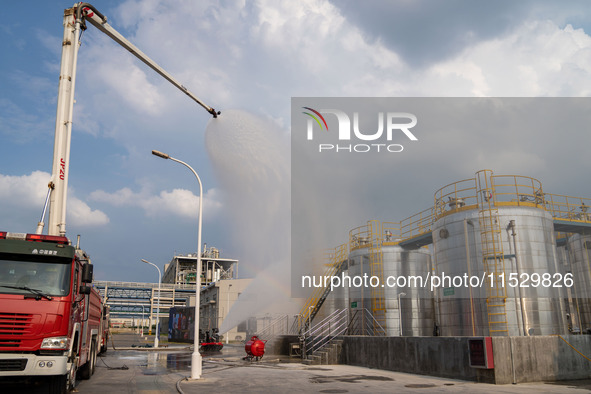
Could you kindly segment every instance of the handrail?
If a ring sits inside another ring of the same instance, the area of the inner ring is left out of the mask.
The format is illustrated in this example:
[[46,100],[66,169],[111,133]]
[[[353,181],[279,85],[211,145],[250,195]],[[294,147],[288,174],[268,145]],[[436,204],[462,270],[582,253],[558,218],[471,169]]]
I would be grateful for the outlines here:
[[471,178],[458,181],[444,186],[435,192],[434,197],[434,205],[433,220],[435,220],[448,212],[458,210],[467,206],[473,206],[477,205],[476,186],[476,178]]
[[544,195],[540,181],[534,178],[524,176],[510,175],[492,175],[492,185],[494,189],[494,200],[496,204],[508,203],[519,206],[523,205],[528,206],[536,206],[544,208]]
[[[497,205],[533,206],[538,208],[545,209],[544,193],[540,181],[534,178],[520,175],[491,175],[491,185],[490,196],[483,196],[486,200],[490,199]],[[478,202],[476,178],[469,178],[446,185],[435,192],[434,199],[434,220],[449,213],[478,206]]]
[[402,235],[402,229],[401,222],[382,222],[382,226],[381,233],[383,234],[382,245],[391,245],[396,244],[401,241]]
[[[262,339],[269,341],[278,335],[282,335],[287,334],[288,330],[288,323],[289,315],[281,315],[274,318],[269,325],[265,327],[260,331],[257,332],[257,336]],[[275,329],[278,328],[278,330]]]
[[434,212],[433,207],[430,207],[401,221],[401,236],[402,240],[408,239],[431,231],[431,227],[434,219]]
[[[140,282],[133,282],[111,281],[102,281],[97,280],[93,281],[93,286],[106,287],[117,287],[140,288],[151,288],[158,287],[158,283]],[[195,291],[195,284],[179,284],[165,283],[161,283],[161,289],[170,289],[191,290]]]
[[303,332],[302,335],[307,336],[311,336],[316,334],[317,332],[322,330],[330,321],[334,319],[335,316],[337,316],[347,310],[345,309],[339,310],[341,309],[336,309],[315,325],[313,325]]
[[324,336],[319,336],[314,339],[309,345],[306,350],[308,354],[313,353],[321,349],[329,344],[334,338],[339,336],[343,334],[347,330],[348,326],[348,319],[343,319],[336,322],[328,331]]
[[[363,335],[382,336],[386,336],[387,332],[383,327],[374,317],[370,311],[365,308],[355,310],[355,311],[351,319],[350,324],[348,330],[350,335]],[[362,312],[362,317],[359,317],[360,313],[358,312]],[[356,325],[361,321],[361,326]],[[372,334],[367,334],[366,332],[370,333]]]
[[563,219],[586,222],[591,222],[591,213],[587,213],[591,205],[591,198],[574,197],[563,195],[545,193],[544,197],[545,197],[546,208],[552,215],[556,219]]
[[347,331],[349,324],[349,313],[348,309],[337,310],[337,309],[321,322],[309,330],[304,334],[305,350],[305,354],[310,354],[321,349],[323,347],[327,345],[333,338],[343,334]]
[[[327,282],[326,286],[316,287],[309,298],[305,302],[299,314],[299,331],[305,330],[306,328],[316,315],[329,294],[331,290],[330,286]],[[345,243],[338,246],[333,249],[325,250],[323,258],[325,262],[326,269],[323,277],[330,277],[338,274],[344,264],[347,260],[348,254],[348,244]]]
[[[349,233],[349,250],[351,251],[363,248],[373,247],[381,245],[394,245],[400,242],[402,237],[402,222],[381,222],[377,220],[372,221],[369,221],[365,224],[352,229]],[[380,227],[379,232],[380,236],[377,240],[374,234],[372,234],[371,222],[378,222]]]
[[368,318],[362,320],[362,326],[367,325],[369,334],[364,333],[359,335],[386,336],[386,331],[367,309],[355,310],[354,316],[350,318],[348,309],[336,310],[332,313],[320,323],[306,332],[303,338],[305,343],[305,354],[311,354],[321,349],[327,345],[335,338],[345,334],[356,335],[350,331],[354,323],[359,321],[358,315],[361,310]]
[[[325,290],[324,287],[315,287],[310,296],[304,303],[298,315],[299,323],[299,330],[306,326],[307,319],[310,313],[310,308],[314,308]],[[335,249],[326,249],[321,252],[320,256],[315,257],[324,262],[330,262],[330,258],[332,257],[332,253]],[[332,267],[327,267],[326,271],[330,271]]]
[[[491,200],[496,206],[527,206],[548,210],[555,219],[564,219],[591,223],[591,198],[575,197],[556,194],[544,193],[541,182],[535,178],[517,175],[491,175],[491,195],[482,197]],[[477,182],[475,177],[451,183],[442,187],[434,193],[434,205],[399,222],[383,222],[381,231],[384,235],[381,245],[395,245],[407,240],[431,231],[432,223],[441,217],[453,212],[468,209],[478,208]],[[351,251],[372,246],[369,222],[349,230],[349,250]]]
[[287,334],[290,335],[299,335],[300,333],[300,316],[301,315],[297,314],[293,316],[292,324],[289,326]]
[[369,226],[368,224],[364,224],[366,225],[359,226],[349,231],[349,247],[350,251],[356,250],[362,248],[368,247],[371,245],[372,241]]

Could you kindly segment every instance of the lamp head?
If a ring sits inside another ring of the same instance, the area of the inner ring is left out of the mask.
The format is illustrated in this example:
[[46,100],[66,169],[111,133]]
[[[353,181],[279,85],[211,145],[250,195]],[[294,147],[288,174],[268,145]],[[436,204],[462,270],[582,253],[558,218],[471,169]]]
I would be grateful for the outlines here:
[[169,159],[170,157],[169,155],[156,150],[152,150],[152,154],[161,158],[165,159]]

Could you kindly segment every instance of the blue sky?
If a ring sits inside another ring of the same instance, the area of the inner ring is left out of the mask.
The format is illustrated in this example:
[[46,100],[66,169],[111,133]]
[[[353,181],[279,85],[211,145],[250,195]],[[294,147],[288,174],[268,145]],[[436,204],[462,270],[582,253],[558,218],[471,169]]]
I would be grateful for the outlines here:
[[[219,110],[242,109],[274,124],[278,134],[289,135],[291,96],[384,97],[428,96],[441,97],[589,97],[591,90],[591,13],[585,1],[514,1],[481,2],[453,0],[343,1],[306,0],[300,1],[95,1],[91,3],[107,17],[110,24],[208,104]],[[205,190],[203,242],[220,249],[225,257],[238,258],[246,269],[254,258],[237,239],[248,226],[248,214],[237,220],[228,195],[234,192],[222,184],[205,147],[205,130],[211,116],[93,27],[83,33],[79,59],[71,158],[67,235],[73,239],[81,233],[83,246],[93,258],[97,280],[151,281],[156,274],[139,260],[143,258],[162,266],[176,253],[196,252],[196,181],[184,167],[151,156],[151,149],[161,150],[192,165],[200,174]],[[51,169],[63,12],[70,2],[34,1],[1,3],[0,113],[0,230],[33,232],[41,213]],[[591,195],[581,183],[582,175],[570,178],[553,172],[547,157],[533,157],[530,161],[546,167],[540,171],[542,183],[567,194]],[[470,178],[483,162],[466,165],[465,176]],[[424,201],[409,207],[409,215],[424,208]],[[575,134],[588,146],[588,130]],[[270,240],[253,238],[264,249]]]

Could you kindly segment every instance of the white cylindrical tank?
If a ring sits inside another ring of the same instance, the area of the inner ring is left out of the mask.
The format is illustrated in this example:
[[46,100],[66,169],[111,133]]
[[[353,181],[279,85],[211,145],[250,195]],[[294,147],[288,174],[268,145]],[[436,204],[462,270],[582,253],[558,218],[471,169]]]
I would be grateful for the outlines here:
[[[552,215],[546,211],[541,196],[541,185],[531,178],[498,176],[487,175],[485,187],[484,180],[459,181],[463,186],[449,185],[444,188],[452,193],[440,190],[436,194],[437,213],[432,228],[434,255],[434,274],[444,279],[437,289],[437,308],[440,333],[445,336],[532,335],[565,334],[567,325],[564,303],[565,294],[564,287],[553,287],[554,275],[560,272],[557,259]],[[497,282],[491,282],[488,278],[496,278]],[[466,187],[467,183],[475,186]]]
[[[384,288],[386,336],[433,336],[434,322],[433,299],[428,287],[417,286],[415,280],[407,281],[409,277],[425,278],[431,270],[430,255],[428,249],[407,250],[397,245],[381,246],[383,273],[383,281],[390,277],[390,283],[384,283]],[[349,302],[353,313],[372,312],[372,287],[364,282],[362,286],[351,286],[349,290]],[[349,254],[349,276],[353,278],[371,277],[369,248],[361,248],[353,251]],[[396,285],[395,278],[404,277],[405,284],[402,279],[399,280],[400,287]]]

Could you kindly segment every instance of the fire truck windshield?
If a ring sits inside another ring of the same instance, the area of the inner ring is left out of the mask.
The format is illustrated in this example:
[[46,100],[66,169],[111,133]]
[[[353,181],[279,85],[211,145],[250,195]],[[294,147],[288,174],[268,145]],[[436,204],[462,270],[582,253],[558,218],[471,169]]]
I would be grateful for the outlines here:
[[36,290],[44,295],[56,296],[60,297],[69,295],[70,271],[71,265],[64,262],[70,262],[66,259],[56,259],[40,262],[33,259],[21,259],[22,255],[18,256],[12,255],[9,259],[4,256],[0,256],[0,293],[31,295],[32,293],[30,289]]

